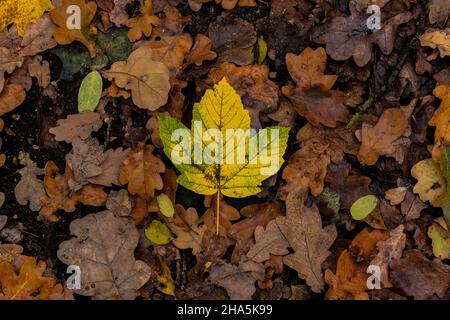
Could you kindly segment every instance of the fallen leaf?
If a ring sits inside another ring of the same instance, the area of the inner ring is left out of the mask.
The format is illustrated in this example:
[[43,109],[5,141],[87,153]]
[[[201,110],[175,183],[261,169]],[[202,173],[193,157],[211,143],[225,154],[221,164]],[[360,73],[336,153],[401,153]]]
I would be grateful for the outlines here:
[[251,300],[253,295],[256,291],[255,284],[256,280],[264,280],[264,265],[249,261],[246,262],[242,263],[238,267],[228,263],[221,266],[212,266],[210,273],[209,278],[212,283],[225,288],[231,300]]
[[100,114],[95,112],[90,111],[86,111],[79,114],[68,115],[66,119],[62,119],[58,120],[58,126],[53,128],[49,128],[49,132],[54,135],[56,141],[64,141],[68,143],[72,143],[76,138],[80,138],[84,140],[90,137],[91,132],[99,130],[103,123],[102,119]]
[[443,30],[429,31],[420,36],[420,41],[422,46],[426,46],[430,47],[434,49],[438,49],[442,58],[446,56],[450,56],[450,28]]
[[412,167],[411,171],[411,175],[418,180],[414,187],[413,192],[419,195],[420,199],[424,202],[429,201],[432,205],[445,193],[446,189],[446,183],[444,178],[441,173],[439,165],[431,159],[426,159],[417,163]]
[[35,258],[31,257],[26,257],[22,265],[18,274],[16,274],[13,266],[9,263],[5,261],[0,261],[0,282],[1,286],[0,295],[0,300],[49,300],[52,295],[61,294],[63,290],[62,284],[56,284],[54,279],[49,277],[42,277],[46,269],[46,263],[42,261],[37,262]]
[[153,50],[148,46],[142,46],[131,53],[127,60],[114,63],[111,68],[103,73],[109,81],[114,80],[115,85],[126,90],[131,90],[132,99],[134,104],[141,108],[151,110],[155,110],[167,103],[168,97],[168,93],[170,89],[169,76],[169,71],[163,63],[153,60]]
[[3,262],[12,263],[21,255],[23,251],[23,247],[19,245],[15,244],[0,244],[0,263]]
[[170,241],[174,239],[173,238],[168,227],[163,223],[157,220],[153,220],[149,226],[145,229],[145,234],[148,240],[149,240],[153,243],[159,245],[164,245],[170,243]]
[[171,200],[166,194],[162,193],[161,194],[157,196],[157,201],[160,211],[164,216],[169,218],[173,217],[174,213],[175,213],[172,201]]
[[3,90],[0,94],[0,116],[12,111],[13,110],[24,102],[26,96],[25,91],[20,85],[16,84],[7,84],[3,89]]
[[375,126],[373,126],[363,123],[361,130],[361,146],[358,153],[358,160],[363,164],[370,165],[374,165],[380,155],[385,155],[395,152],[394,141],[402,136],[407,128],[408,122],[403,110],[399,108],[392,108],[384,111]]
[[125,189],[122,189],[118,191],[111,191],[108,196],[106,203],[106,208],[117,216],[122,217],[127,217],[131,215],[132,209],[132,202],[130,197],[128,193]]
[[431,261],[424,256],[419,250],[408,250],[403,253],[403,258],[392,261],[391,266],[391,280],[395,286],[401,288],[407,296],[411,296],[418,300],[431,299],[434,294],[442,298],[443,298],[449,287],[450,279],[450,267],[437,259]]
[[195,38],[195,42],[187,58],[187,63],[194,63],[198,66],[201,66],[205,60],[213,60],[218,56],[212,49],[212,42],[208,37],[201,34],[197,34]]
[[69,179],[68,184],[72,191],[78,191],[85,185],[89,183],[90,178],[98,176],[103,172],[100,166],[105,159],[105,154],[103,153],[104,147],[99,145],[98,139],[93,138],[82,140],[79,138],[75,138],[72,142],[73,147],[71,152],[65,156],[67,165],[73,173],[74,179]]
[[143,34],[148,37],[152,34],[152,25],[157,25],[159,20],[157,16],[153,15],[153,5],[151,0],[144,0],[144,1],[139,10],[141,14],[128,20],[126,25],[130,28],[128,32],[128,37],[131,42],[134,42],[142,38]]
[[51,78],[50,71],[50,66],[48,62],[44,60],[43,62],[42,57],[43,56],[35,56],[30,64],[28,64],[28,69],[30,76],[37,78],[38,82],[38,85],[42,88],[46,88],[50,83]]
[[80,190],[76,192],[71,192],[68,182],[71,175],[67,167],[64,175],[60,174],[58,168],[54,162],[48,161],[44,169],[44,186],[47,196],[41,197],[42,207],[39,213],[39,217],[45,220],[53,222],[60,220],[55,214],[56,211],[60,209],[66,212],[74,212],[76,208],[76,204],[81,203],[92,206],[102,206],[106,203],[107,195],[103,191],[101,187],[90,185],[85,186]]
[[81,84],[78,94],[78,112],[81,113],[84,111],[95,111],[100,100],[102,94],[103,84],[101,76],[98,71],[92,71],[84,78]]
[[30,210],[34,211],[38,211],[42,208],[41,199],[46,194],[44,188],[43,183],[36,177],[44,174],[44,170],[37,167],[36,163],[31,160],[28,154],[20,153],[19,158],[20,164],[26,166],[18,171],[22,177],[19,182],[16,186],[14,190],[15,197],[17,202],[21,205],[29,205]]
[[119,178],[120,170],[123,163],[131,149],[123,149],[121,146],[120,148],[107,150],[104,154],[104,161],[100,164],[100,168],[102,172],[98,175],[93,177],[88,178],[88,182],[90,183],[107,187],[111,187],[113,185],[120,185]]
[[[87,3],[83,0],[62,0],[60,5],[54,8],[50,13],[51,18],[57,27],[53,32],[53,36],[58,43],[59,44],[66,45],[72,43],[73,41],[77,41],[83,44],[89,51],[91,58],[96,58],[95,41],[90,40],[89,31],[90,24],[94,17],[97,10],[97,6],[95,2],[91,1]],[[77,14],[70,10],[69,10],[72,5],[78,6],[80,13],[80,28],[72,28],[73,20],[77,18],[72,15]]]
[[384,288],[389,288],[393,287],[392,283],[389,280],[389,266],[392,261],[401,258],[406,242],[406,235],[404,232],[404,225],[399,225],[398,227],[390,232],[390,238],[387,240],[378,242],[377,246],[378,252],[377,256],[370,262],[370,265],[378,266],[380,268],[381,276],[380,281]]
[[438,24],[442,28],[445,24],[447,22],[450,10],[450,4],[448,1],[444,0],[431,0],[428,4],[429,9],[429,13],[428,17],[431,24]]
[[240,215],[245,217],[245,219],[232,225],[228,233],[230,237],[236,240],[236,244],[231,257],[231,263],[238,264],[244,254],[245,255],[253,244],[253,236],[256,228],[261,227],[265,228],[270,221],[281,215],[280,209],[278,203],[262,203],[260,204],[255,204],[247,206],[240,210]]
[[308,47],[299,56],[289,53],[286,56],[286,64],[289,72],[296,84],[296,87],[289,85],[282,88],[282,93],[292,101],[294,107],[299,114],[307,119],[311,124],[316,126],[322,124],[328,127],[336,127],[338,122],[346,122],[349,114],[347,108],[344,104],[345,96],[343,92],[331,89],[338,77],[334,75],[324,75],[326,64],[326,54],[324,48],[319,48],[315,50]]
[[437,87],[433,90],[433,94],[437,97],[442,100],[440,105],[428,123],[431,126],[435,126],[436,128],[434,138],[435,145],[433,147],[432,152],[432,157],[436,162],[440,162],[442,155],[442,151],[446,145],[450,145],[450,137],[448,127],[448,122],[450,118],[450,85],[442,85]]
[[378,198],[377,198],[373,195],[367,195],[360,198],[354,202],[350,208],[351,216],[352,214],[353,219],[358,220],[362,220],[366,218],[378,205]]
[[80,289],[74,289],[75,293],[85,296],[90,296],[97,300],[123,299],[128,300],[136,298],[139,294],[138,290],[149,280],[151,271],[148,265],[141,261],[135,259],[134,252],[139,240],[139,233],[135,226],[125,218],[120,218],[108,211],[88,215],[71,223],[70,230],[75,237],[61,243],[57,253],[58,258],[67,265],[78,265],[82,273]]
[[163,183],[161,175],[166,170],[163,162],[157,157],[153,155],[154,147],[150,145],[145,145],[144,143],[140,143],[138,147],[129,152],[120,170],[119,181],[122,185],[128,183],[128,191],[133,195],[138,195],[144,199],[149,199],[155,196],[155,190],[161,190],[163,187]]
[[398,188],[393,188],[386,191],[385,196],[387,200],[389,200],[391,205],[397,205],[401,203],[402,203],[405,198],[406,194],[408,190],[406,187],[396,187]]
[[433,222],[431,226],[428,229],[428,237],[432,239],[432,244],[433,254],[437,257],[442,260],[446,259],[450,259],[450,232],[444,227],[437,223]]
[[[182,16],[178,9],[175,7],[170,6],[166,6],[163,11],[164,11],[165,17],[159,21],[158,26],[163,34],[174,35],[180,34],[188,21],[190,21],[190,16],[186,17]],[[198,34],[197,36],[202,35]]]

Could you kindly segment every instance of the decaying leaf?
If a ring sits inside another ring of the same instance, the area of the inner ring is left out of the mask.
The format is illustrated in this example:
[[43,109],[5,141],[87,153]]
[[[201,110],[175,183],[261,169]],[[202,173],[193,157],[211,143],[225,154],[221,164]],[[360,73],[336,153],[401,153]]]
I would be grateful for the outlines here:
[[379,156],[393,153],[395,150],[394,141],[402,136],[407,128],[408,122],[403,110],[399,108],[392,108],[384,111],[378,120],[377,124],[374,127],[367,124],[363,124],[361,130],[361,146],[358,153],[358,160],[363,164],[370,165],[374,165],[378,159]]
[[418,300],[430,299],[435,294],[440,297],[444,296],[449,287],[450,279],[450,267],[437,259],[431,261],[424,256],[419,250],[409,250],[404,252],[402,258],[392,261],[391,266],[392,283],[403,290],[407,296],[411,296]]
[[100,168],[102,172],[98,175],[93,177],[88,178],[88,182],[90,183],[107,187],[111,187],[113,185],[120,185],[119,178],[120,170],[123,163],[131,149],[125,149],[121,148],[107,150],[104,154],[104,161],[100,164]]
[[122,185],[128,183],[128,191],[133,195],[138,195],[144,199],[149,199],[155,196],[155,190],[161,190],[163,187],[163,183],[161,175],[166,170],[163,162],[157,157],[153,155],[154,146],[143,144],[145,143],[140,143],[140,145],[135,149],[129,152],[120,170],[119,181]]
[[96,131],[99,130],[103,123],[102,119],[100,114],[95,112],[90,111],[86,111],[79,114],[70,115],[65,119],[58,120],[58,126],[50,129],[49,132],[55,135],[55,141],[64,141],[68,143],[72,143],[74,139],[78,138],[85,139],[89,138],[92,131]]
[[177,237],[173,241],[174,245],[181,249],[186,249],[191,248],[194,255],[197,255],[202,249],[202,242],[203,236],[206,230],[206,226],[202,224],[195,209],[193,208],[184,209],[181,205],[175,205],[175,215],[173,220],[168,225],[171,230]]
[[417,179],[418,181],[414,187],[413,192],[419,195],[420,199],[424,202],[429,201],[432,205],[445,193],[446,189],[446,184],[445,180],[442,175],[438,164],[431,159],[426,159],[417,163],[412,167],[411,171],[411,175]]
[[167,103],[170,86],[169,79],[169,71],[164,63],[152,60],[153,54],[152,48],[148,46],[142,46],[131,53],[126,61],[115,62],[110,69],[103,73],[109,81],[114,80],[115,85],[126,90],[131,90],[131,94],[133,102],[142,109],[155,110]]
[[[450,259],[450,232],[439,223],[433,222],[431,226],[428,229],[428,235],[430,239],[431,237],[432,242],[433,254],[442,260],[446,259]],[[446,227],[445,222],[444,225]]]
[[70,230],[75,237],[60,244],[57,254],[59,259],[67,265],[78,265],[82,273],[81,282],[81,289],[75,290],[75,293],[99,299],[135,299],[139,294],[138,290],[150,279],[150,267],[142,261],[134,259],[134,251],[139,241],[139,233],[133,223],[126,219],[117,217],[109,211],[104,211],[86,216],[71,223]]
[[153,5],[152,0],[145,0],[140,8],[141,14],[135,17],[128,20],[127,25],[130,28],[128,32],[128,36],[129,40],[133,42],[139,40],[143,35],[147,36],[147,37],[151,35],[152,31],[152,25],[158,25],[158,17],[153,14]]
[[307,47],[300,55],[296,56],[290,53],[286,54],[286,62],[288,70],[291,76],[296,83],[296,87],[290,85],[282,88],[283,94],[287,96],[292,102],[294,107],[299,114],[307,119],[313,125],[317,125],[322,124],[329,127],[336,127],[338,122],[345,122],[349,115],[347,108],[344,104],[345,96],[343,92],[331,89],[338,77],[334,75],[324,75],[327,60],[325,51],[322,47],[315,50]]
[[54,162],[50,161],[46,165],[44,171],[45,175],[44,180],[44,185],[47,196],[41,197],[42,207],[39,213],[40,218],[53,222],[60,220],[55,214],[56,211],[60,209],[66,212],[73,212],[76,208],[76,204],[81,203],[93,206],[102,206],[106,203],[107,196],[100,186],[86,185],[80,190],[76,192],[72,192],[68,182],[72,175],[69,168],[66,168],[66,171],[64,175],[60,174],[59,169]]
[[429,31],[420,36],[420,41],[422,46],[427,46],[435,49],[436,47],[439,51],[441,57],[450,56],[450,28],[443,30]]
[[[23,247],[19,245],[15,244],[0,244],[0,262],[6,262],[11,264],[12,263],[21,255],[23,251]],[[1,227],[0,230],[2,229]]]
[[260,263],[258,263],[251,261],[240,262],[239,268],[231,264],[225,264],[221,266],[212,266],[209,277],[212,283],[224,287],[232,300],[250,300],[256,291],[255,284],[256,280],[264,280],[264,266]]
[[42,205],[41,202],[41,198],[45,196],[45,192],[43,184],[37,177],[44,174],[44,170],[37,167],[36,163],[31,160],[28,154],[23,153],[19,154],[20,164],[26,166],[18,171],[21,174],[22,178],[16,186],[14,190],[15,197],[17,201],[20,205],[25,205],[29,204],[30,210],[35,211],[39,211]]
[[195,42],[189,54],[187,59],[188,63],[194,63],[198,66],[201,66],[205,60],[213,60],[218,56],[212,49],[212,44],[211,40],[207,37],[201,34],[197,34],[195,38]]
[[24,102],[26,96],[25,91],[20,85],[16,84],[7,84],[3,89],[3,90],[0,94],[0,116],[13,110]]
[[0,292],[0,300],[49,300],[53,296],[62,294],[63,288],[61,284],[56,284],[54,279],[42,276],[46,269],[46,263],[42,261],[37,262],[35,258],[31,257],[26,257],[18,273],[16,273],[12,264],[6,261],[0,261],[0,283],[1,287]]
[[[89,26],[94,17],[97,10],[96,2],[92,1],[86,3],[85,0],[62,0],[59,6],[57,6],[49,13],[53,21],[57,26],[53,33],[55,40],[60,44],[66,45],[76,41],[81,42],[89,51],[92,58],[96,57],[95,43],[90,38],[90,33]],[[71,8],[74,4],[78,9]]]

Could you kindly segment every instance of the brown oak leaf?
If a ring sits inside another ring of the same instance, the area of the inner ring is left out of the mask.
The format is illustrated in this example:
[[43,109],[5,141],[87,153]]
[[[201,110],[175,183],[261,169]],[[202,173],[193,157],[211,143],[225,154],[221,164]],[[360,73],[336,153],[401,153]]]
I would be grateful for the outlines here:
[[41,180],[37,179],[37,176],[44,174],[44,170],[37,167],[36,163],[30,159],[29,155],[21,152],[19,155],[20,164],[26,166],[18,171],[22,177],[18,184],[16,186],[14,190],[15,197],[17,201],[20,205],[25,205],[29,204],[30,210],[34,211],[38,211],[42,208],[41,199],[44,195],[45,197],[45,192],[43,184]]
[[195,38],[195,42],[187,58],[187,63],[194,63],[198,66],[201,66],[205,60],[213,60],[218,56],[212,49],[212,42],[208,37],[201,34],[197,34]]
[[311,124],[316,126],[322,124],[328,127],[336,127],[338,122],[346,122],[349,113],[344,103],[345,99],[345,95],[343,92],[331,89],[338,77],[334,75],[324,75],[327,57],[324,48],[319,48],[315,50],[308,47],[301,54],[297,56],[291,53],[286,54],[286,63],[288,70],[297,87],[290,85],[282,87],[282,93],[291,100],[297,112],[308,120]]
[[161,190],[163,187],[163,181],[160,175],[166,171],[165,166],[161,159],[153,155],[154,147],[151,145],[145,145],[144,143],[140,143],[138,147],[130,151],[124,161],[119,174],[119,181],[122,185],[128,183],[128,191],[133,195],[138,195],[144,199],[149,199],[155,197],[155,190]]
[[99,175],[92,177],[88,178],[88,182],[94,184],[109,187],[113,185],[120,185],[119,179],[120,169],[130,150],[131,149],[125,149],[121,148],[107,150],[104,154],[104,161],[99,165],[102,171]]
[[62,119],[58,120],[58,126],[53,128],[49,128],[49,132],[54,135],[56,141],[64,141],[68,143],[72,143],[74,139],[79,138],[83,139],[88,139],[92,131],[96,131],[99,130],[103,123],[100,113],[89,111],[85,111],[78,114],[68,115],[67,119]]

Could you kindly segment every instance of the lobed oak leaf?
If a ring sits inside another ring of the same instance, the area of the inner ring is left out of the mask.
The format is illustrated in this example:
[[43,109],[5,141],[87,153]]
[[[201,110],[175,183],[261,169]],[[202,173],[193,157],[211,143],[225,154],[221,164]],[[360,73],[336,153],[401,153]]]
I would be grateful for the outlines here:
[[116,86],[127,90],[131,90],[132,99],[134,104],[141,108],[151,110],[155,110],[167,103],[168,97],[168,93],[170,89],[169,76],[169,71],[164,64],[152,59],[156,56],[153,55],[154,51],[148,46],[142,46],[131,53],[126,61],[115,62],[110,69],[103,73],[109,81],[113,80]]
[[245,255],[253,244],[253,236],[257,227],[261,227],[265,228],[270,221],[281,215],[280,209],[278,203],[263,203],[259,204],[255,204],[247,206],[240,210],[240,214],[247,218],[232,225],[228,233],[230,237],[236,240],[236,244],[231,257],[231,263],[238,264],[244,254]]
[[5,261],[0,261],[0,300],[49,300],[53,294],[54,295],[62,294],[63,288],[60,284],[56,284],[54,279],[49,277],[42,277],[46,269],[46,263],[42,261],[37,262],[35,258],[31,257],[26,257],[22,265],[18,274],[16,274],[13,266],[9,263]]
[[[97,10],[97,4],[93,1],[86,3],[85,0],[62,0],[59,6],[56,7],[49,13],[53,21],[57,26],[53,32],[53,36],[58,43],[64,45],[77,41],[83,44],[88,50],[92,58],[96,57],[95,43],[90,39],[90,29],[89,31],[90,24],[94,17]],[[77,28],[68,28],[68,22],[71,17],[71,10],[68,8],[73,5],[77,5],[80,10],[80,25],[81,29]]]
[[324,48],[319,48],[315,50],[307,47],[300,55],[296,56],[290,53],[286,54],[286,64],[289,72],[296,84],[296,88],[291,85],[282,87],[282,93],[292,101],[294,107],[299,114],[307,119],[311,124],[316,126],[322,124],[328,127],[336,127],[338,122],[345,122],[349,114],[347,108],[344,104],[345,96],[343,92],[331,89],[337,79],[337,76],[323,74],[325,70],[327,57]]
[[144,199],[149,199],[155,196],[155,190],[161,190],[163,187],[163,182],[161,175],[166,169],[164,164],[161,159],[153,155],[154,147],[151,145],[145,145],[144,143],[140,143],[138,147],[130,151],[124,161],[119,174],[119,181],[122,185],[128,183],[128,191],[133,195],[138,195]]
[[144,0],[144,2],[141,6],[139,10],[141,14],[128,20],[126,25],[130,28],[128,32],[128,37],[131,42],[134,42],[142,38],[143,34],[148,37],[152,34],[152,25],[157,25],[159,20],[157,16],[153,15],[153,5],[152,0]]
[[431,118],[428,123],[431,126],[436,126],[434,142],[435,142],[432,151],[432,157],[434,161],[439,162],[442,156],[443,149],[446,145],[450,145],[450,132],[449,128],[450,110],[450,85],[442,85],[437,87],[433,90],[433,94],[437,97],[442,100],[440,105]]
[[[164,9],[165,18],[161,19],[158,24],[159,29],[160,29],[162,34],[172,35],[176,35],[181,33],[184,28],[186,23],[190,21],[190,16],[185,17],[181,15],[181,14],[177,8],[172,6],[166,6]],[[201,35],[200,33],[196,36]]]
[[407,119],[403,110],[399,108],[392,108],[384,111],[375,126],[373,126],[363,123],[361,130],[361,146],[358,152],[358,160],[363,164],[370,165],[374,165],[380,155],[385,155],[393,153],[395,150],[394,142],[404,134],[408,125]]
[[204,234],[206,230],[206,226],[201,222],[195,209],[193,208],[184,209],[181,205],[177,204],[175,207],[175,215],[173,220],[168,223],[170,230],[178,237],[172,241],[175,246],[181,249],[192,249],[192,253],[196,255],[202,251],[202,243]]
[[105,205],[107,209],[117,216],[122,217],[127,217],[131,215],[132,210],[133,202],[128,192],[124,189],[120,189],[119,191],[111,191],[109,194]]
[[4,47],[0,47],[0,94],[4,88],[5,82],[5,71],[7,74],[11,74],[17,67],[21,67],[23,63],[23,59],[20,57],[18,57],[16,53],[12,50],[8,48]]
[[53,128],[49,128],[49,132],[54,135],[56,141],[64,141],[68,143],[72,143],[75,139],[80,138],[84,140],[89,138],[92,131],[95,131],[99,130],[103,123],[100,113],[89,111],[85,111],[79,114],[68,115],[66,119],[62,119],[58,120],[58,126]]
[[38,85],[42,88],[46,88],[50,83],[51,76],[50,75],[50,67],[48,62],[44,60],[43,62],[42,57],[43,56],[35,56],[32,61],[28,66],[28,70],[31,77],[35,77],[38,81]]
[[99,186],[88,185],[76,192],[71,192],[68,181],[73,177],[68,167],[64,175],[60,174],[58,168],[54,162],[48,161],[44,169],[44,186],[47,196],[41,197],[42,207],[39,213],[39,217],[45,220],[52,222],[58,221],[59,219],[55,214],[56,211],[61,209],[67,212],[71,212],[75,211],[77,203],[81,203],[92,206],[101,206],[105,204],[107,197],[106,193]]
[[103,171],[100,165],[106,160],[106,155],[103,153],[104,147],[99,145],[98,139],[90,138],[86,140],[82,140],[77,137],[72,142],[72,151],[66,155],[66,163],[69,168],[73,172],[74,180],[70,179],[68,182],[71,190],[76,191],[80,190],[85,185],[89,183],[89,179],[100,175]]
[[25,205],[29,204],[30,210],[34,211],[38,211],[42,208],[41,199],[44,195],[45,197],[45,192],[43,184],[36,176],[44,174],[44,170],[37,167],[36,163],[30,159],[29,155],[21,152],[19,155],[20,164],[26,166],[18,171],[22,177],[19,182],[16,186],[14,190],[15,197],[17,201],[20,205]]
[[212,42],[208,37],[201,34],[197,34],[195,38],[195,42],[187,58],[187,63],[194,63],[198,66],[201,66],[205,60],[213,60],[218,56],[212,49]]
[[99,213],[88,215],[71,223],[70,230],[75,237],[61,243],[57,253],[58,258],[67,265],[78,265],[82,273],[80,289],[76,289],[75,293],[86,296],[90,296],[97,300],[121,299],[128,300],[136,298],[139,294],[138,290],[150,279],[151,268],[142,261],[135,259],[134,252],[139,240],[139,233],[135,226],[128,219],[117,217],[109,211],[104,211]]

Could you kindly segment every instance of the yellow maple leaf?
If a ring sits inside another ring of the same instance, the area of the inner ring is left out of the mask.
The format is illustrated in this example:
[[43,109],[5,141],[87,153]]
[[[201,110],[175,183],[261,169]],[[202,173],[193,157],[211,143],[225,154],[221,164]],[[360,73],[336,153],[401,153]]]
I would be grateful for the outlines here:
[[17,28],[18,34],[22,37],[24,36],[26,27],[29,24],[38,22],[44,13],[45,12],[51,10],[53,6],[50,0],[2,0],[0,3],[0,31],[6,27],[11,24],[15,24]]
[[[196,103],[193,110],[192,129],[188,129],[176,119],[169,117],[159,117],[160,134],[164,147],[164,151],[181,173],[178,179],[179,184],[197,193],[207,195],[217,195],[216,216],[218,211],[220,195],[238,198],[250,196],[258,193],[262,182],[277,172],[284,161],[283,156],[288,140],[289,128],[277,126],[263,129],[258,132],[252,129],[249,113],[243,106],[240,97],[224,78],[211,90],[207,90],[200,103]],[[220,224],[216,218],[217,227]]]

